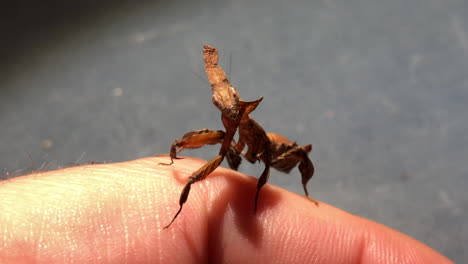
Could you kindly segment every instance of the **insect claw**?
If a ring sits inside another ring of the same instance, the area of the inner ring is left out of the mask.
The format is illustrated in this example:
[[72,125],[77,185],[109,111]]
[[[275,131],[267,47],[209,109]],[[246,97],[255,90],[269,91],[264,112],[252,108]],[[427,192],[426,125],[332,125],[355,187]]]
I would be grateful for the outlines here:
[[[174,163],[174,159],[184,159],[180,157],[173,157],[172,159],[171,157],[171,161],[170,163],[166,163],[162,162],[158,163],[158,165],[162,165],[167,166],[172,165]],[[160,156],[159,154],[158,156]]]
[[319,206],[319,205],[318,201],[312,198],[308,197],[307,198],[311,201],[317,206]]
[[181,204],[179,209],[169,224],[162,228],[165,229],[166,229],[170,227],[171,225],[175,220],[180,213],[182,209],[182,205]]

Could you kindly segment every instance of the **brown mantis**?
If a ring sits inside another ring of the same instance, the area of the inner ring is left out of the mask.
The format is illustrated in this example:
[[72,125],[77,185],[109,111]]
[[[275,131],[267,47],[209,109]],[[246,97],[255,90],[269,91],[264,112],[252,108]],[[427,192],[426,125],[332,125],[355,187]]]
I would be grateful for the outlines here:
[[[165,165],[172,165],[174,159],[179,159],[176,154],[185,149],[199,148],[208,145],[221,144],[219,154],[192,174],[189,178],[181,193],[179,201],[179,209],[169,224],[163,228],[168,228],[175,220],[180,213],[184,204],[187,200],[193,183],[203,180],[220,165],[225,156],[231,168],[237,170],[243,157],[250,162],[263,161],[265,167],[258,181],[254,204],[254,211],[256,211],[260,190],[268,180],[270,166],[282,172],[289,173],[297,164],[302,177],[302,183],[306,196],[309,196],[306,185],[314,173],[314,167],[308,156],[313,145],[300,146],[281,135],[273,133],[267,133],[256,121],[251,118],[250,113],[255,110],[264,97],[248,102],[240,99],[237,91],[227,79],[226,74],[218,64],[218,51],[210,46],[205,44],[203,51],[205,66],[205,71],[212,88],[212,100],[214,104],[221,112],[221,119],[226,131],[214,131],[206,128],[186,133],[181,139],[175,140],[171,147],[170,153],[171,163],[159,163]],[[234,136],[239,130],[239,137],[236,143],[234,140]],[[243,152],[246,145],[247,151]]]

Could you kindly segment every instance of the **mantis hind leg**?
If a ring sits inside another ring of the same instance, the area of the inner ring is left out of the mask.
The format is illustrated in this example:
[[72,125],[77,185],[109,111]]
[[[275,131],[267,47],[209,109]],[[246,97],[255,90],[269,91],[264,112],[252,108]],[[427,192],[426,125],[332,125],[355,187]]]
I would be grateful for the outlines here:
[[256,212],[257,211],[259,195],[261,189],[266,183],[268,181],[269,175],[270,166],[268,165],[267,165],[262,173],[261,177],[259,179],[257,184],[257,188],[255,196],[254,207],[254,212]]
[[305,195],[317,205],[318,205],[318,202],[313,199],[309,198],[309,193],[306,186],[308,182],[312,177],[314,173],[314,167],[312,163],[309,158],[306,155],[300,163],[298,167],[301,174],[302,180],[302,184],[304,189]]

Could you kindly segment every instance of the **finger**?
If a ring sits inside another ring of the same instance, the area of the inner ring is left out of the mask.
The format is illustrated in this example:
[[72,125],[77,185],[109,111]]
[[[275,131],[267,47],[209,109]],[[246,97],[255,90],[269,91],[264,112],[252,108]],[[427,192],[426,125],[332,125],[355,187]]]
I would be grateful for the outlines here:
[[447,260],[429,248],[399,233],[369,221],[351,215],[322,203],[317,208],[304,198],[268,185],[261,191],[258,214],[253,215],[252,202],[255,191],[256,179],[225,169],[218,169],[204,181],[196,184],[182,213],[168,231],[160,229],[171,219],[177,208],[177,200],[186,178],[204,162],[197,160],[185,159],[178,161],[172,166],[157,166],[163,159],[154,158],[121,163],[78,167],[18,178],[0,183],[0,229],[4,233],[0,238],[0,263],[18,260],[45,262],[89,262],[93,259],[97,262],[185,263],[214,261],[220,263],[229,261],[242,262],[338,263],[342,261],[348,263],[383,263],[387,260],[415,260],[411,263],[442,263]]

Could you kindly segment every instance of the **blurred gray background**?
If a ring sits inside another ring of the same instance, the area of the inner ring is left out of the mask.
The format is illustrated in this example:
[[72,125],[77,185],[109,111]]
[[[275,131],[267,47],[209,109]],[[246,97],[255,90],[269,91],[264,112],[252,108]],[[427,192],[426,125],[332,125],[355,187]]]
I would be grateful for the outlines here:
[[[49,1],[18,1],[2,6],[0,65],[0,168],[3,179],[38,170],[45,170],[93,161],[118,162],[167,152],[173,140],[188,131],[201,128],[222,129],[218,110],[211,104],[211,91],[203,72],[202,45],[208,43],[220,49],[222,65],[243,99],[250,100],[263,96],[264,100],[252,116],[267,130],[283,134],[301,144],[313,143],[312,159],[316,165],[316,174],[309,184],[313,197],[353,213],[382,223],[415,237],[459,263],[467,259],[468,253],[468,179],[468,2],[463,0],[377,0],[203,1]],[[270,182],[301,194],[300,174],[295,169],[289,176],[273,170]],[[182,154],[208,159],[218,151],[215,146]],[[239,170],[258,177],[263,165],[249,165],[244,162]]]

